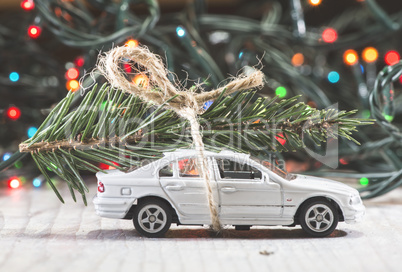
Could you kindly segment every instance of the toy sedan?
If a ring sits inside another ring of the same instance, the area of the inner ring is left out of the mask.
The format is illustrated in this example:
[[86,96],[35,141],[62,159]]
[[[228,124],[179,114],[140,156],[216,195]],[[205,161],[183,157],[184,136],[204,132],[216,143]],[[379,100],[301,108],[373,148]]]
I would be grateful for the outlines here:
[[[212,178],[211,185],[218,208],[221,224],[234,225],[237,230],[248,230],[252,225],[267,226],[277,225],[290,226],[300,225],[310,236],[323,237],[332,233],[340,220],[353,224],[364,216],[365,209],[357,190],[338,182],[310,176],[289,174],[266,162],[258,161],[245,154],[236,153],[229,151],[223,151],[219,153],[206,152]],[[194,150],[180,150],[166,154],[163,158],[127,173],[116,170],[109,170],[107,174],[97,172],[98,184],[98,192],[93,201],[98,216],[133,220],[135,228],[140,234],[149,237],[161,237],[166,233],[172,223],[183,225],[210,225],[211,221],[207,201],[205,182],[199,176],[195,166],[196,154]]]

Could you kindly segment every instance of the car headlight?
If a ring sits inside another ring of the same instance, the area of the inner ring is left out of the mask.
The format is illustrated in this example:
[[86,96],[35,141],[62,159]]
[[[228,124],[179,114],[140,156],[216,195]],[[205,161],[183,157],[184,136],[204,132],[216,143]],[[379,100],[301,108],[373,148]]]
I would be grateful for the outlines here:
[[351,196],[349,202],[350,205],[356,205],[361,203],[361,199],[359,195],[353,195],[355,196]]

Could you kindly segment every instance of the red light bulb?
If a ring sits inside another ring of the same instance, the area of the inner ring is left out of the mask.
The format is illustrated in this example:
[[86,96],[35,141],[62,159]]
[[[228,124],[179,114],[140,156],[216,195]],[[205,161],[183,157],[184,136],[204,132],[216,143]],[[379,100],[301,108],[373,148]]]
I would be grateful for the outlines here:
[[[99,168],[103,170],[111,170],[116,169],[116,168],[107,164],[103,163],[99,163]],[[118,166],[118,164],[114,162],[111,162],[115,165]]]
[[20,187],[21,185],[21,181],[17,178],[11,178],[8,182],[8,186],[12,189],[16,189]]
[[347,165],[349,163],[348,160],[347,160],[343,158],[342,158],[338,160],[340,161],[339,162],[343,165]]
[[71,68],[67,70],[66,74],[66,78],[69,80],[77,79],[79,75],[79,70],[75,68]]
[[28,34],[31,38],[35,39],[39,37],[41,33],[41,29],[40,27],[35,25],[30,25],[32,26],[29,26],[28,30]]
[[324,42],[328,43],[332,43],[336,41],[338,37],[337,31],[335,29],[331,28],[327,28],[323,31],[322,36],[322,38]]
[[385,55],[385,59],[384,57],[385,62],[387,65],[391,65],[395,64],[400,61],[400,56],[398,52],[393,50],[390,50],[392,51],[388,51]]
[[24,0],[21,2],[21,6],[24,10],[29,11],[33,10],[35,6],[34,2],[32,1],[34,0]]
[[283,145],[286,143],[286,139],[280,137],[284,137],[285,136],[281,133],[279,133],[278,136],[275,136],[276,140],[279,141],[280,144]]
[[126,63],[124,63],[123,66],[126,73],[131,73],[132,69],[130,64]]
[[21,116],[21,112],[19,108],[13,106],[13,107],[8,108],[7,111],[7,115],[9,119],[13,120],[17,120]]
[[82,67],[84,65],[85,61],[83,57],[81,56],[77,57],[74,61],[74,64],[79,67]]

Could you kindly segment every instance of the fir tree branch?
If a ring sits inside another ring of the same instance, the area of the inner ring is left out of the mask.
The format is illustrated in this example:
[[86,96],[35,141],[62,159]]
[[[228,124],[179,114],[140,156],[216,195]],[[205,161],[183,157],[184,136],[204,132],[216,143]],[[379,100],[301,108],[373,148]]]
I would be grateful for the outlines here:
[[[86,202],[85,194],[88,190],[79,173],[81,169],[93,172],[103,171],[96,165],[103,163],[124,171],[129,171],[141,165],[142,160],[154,160],[162,157],[164,152],[182,148],[191,148],[192,140],[188,121],[179,117],[174,111],[143,102],[138,97],[110,88],[105,84],[98,90],[97,85],[87,94],[77,108],[70,107],[74,94],[70,93],[54,108],[34,136],[20,145],[20,152],[30,152],[37,165],[61,201],[61,196],[47,174],[46,169],[50,169],[67,182],[72,198],[75,199],[74,190],[82,195],[84,202]],[[198,116],[201,126],[204,144],[207,149],[217,151],[228,148],[238,152],[257,154],[262,151],[281,151],[294,150],[304,146],[303,137],[309,136],[316,144],[324,143],[328,137],[342,137],[357,142],[352,136],[357,126],[369,124],[371,120],[350,118],[356,111],[319,110],[311,108],[303,103],[297,103],[297,98],[280,100],[276,97],[272,99],[255,98],[255,92],[243,91],[227,98],[222,93],[205,112]],[[286,139],[286,144],[282,145],[278,139]],[[50,123],[46,128],[45,123]]]

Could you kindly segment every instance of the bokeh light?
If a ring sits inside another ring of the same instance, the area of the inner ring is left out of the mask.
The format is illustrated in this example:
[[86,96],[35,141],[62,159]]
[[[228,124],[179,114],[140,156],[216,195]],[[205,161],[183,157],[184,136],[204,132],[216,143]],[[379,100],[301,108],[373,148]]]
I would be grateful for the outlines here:
[[394,118],[394,116],[386,114],[384,114],[384,118],[389,122],[392,122]]
[[21,114],[21,112],[19,108],[14,106],[7,108],[7,114],[8,118],[12,120],[16,120],[20,118]]
[[297,53],[295,54],[294,54],[291,60],[292,65],[297,67],[302,65],[304,62],[304,55],[301,53]]
[[21,2],[21,6],[24,10],[29,11],[33,10],[35,8],[35,4],[34,4],[33,0],[24,0]]
[[37,128],[35,127],[29,127],[27,131],[27,134],[29,138],[33,137],[37,131]]
[[358,56],[356,51],[351,49],[345,51],[343,57],[345,64],[349,65],[353,65],[357,64],[358,60]]
[[17,161],[14,163],[14,167],[17,169],[21,169],[23,165],[24,164],[20,161]]
[[281,98],[282,98],[286,97],[287,93],[287,91],[285,87],[281,86],[277,87],[275,90],[275,94]]
[[360,184],[363,186],[367,186],[369,183],[369,179],[367,177],[364,177],[360,178]]
[[84,57],[80,56],[78,57],[74,60],[74,64],[78,67],[82,67],[83,66],[85,62]]
[[4,162],[5,161],[7,160],[13,155],[11,153],[7,152],[5,153],[4,153],[2,158]]
[[69,80],[77,79],[79,75],[79,70],[76,68],[71,68],[67,70],[66,74],[66,78]]
[[313,6],[317,6],[321,4],[322,0],[309,0],[309,4]]
[[69,80],[66,84],[66,85],[67,90],[71,91],[70,90],[74,92],[75,91],[76,91],[80,88],[79,83],[77,80]]
[[38,38],[39,37],[41,33],[41,29],[40,27],[35,25],[32,25],[28,27],[28,33],[29,37],[33,38],[34,39]]
[[32,182],[33,186],[36,187],[40,187],[42,184],[42,180],[39,178],[34,178]]
[[204,103],[203,109],[206,110],[213,104],[213,103],[212,99],[211,101],[208,101]]
[[332,71],[328,73],[328,81],[332,83],[337,83],[339,81],[340,77],[339,73],[335,71]]
[[378,58],[378,51],[373,47],[367,47],[363,50],[362,55],[362,57],[364,61],[370,63],[376,61]]
[[385,55],[384,60],[387,65],[393,65],[399,62],[400,60],[400,56],[398,52],[394,50],[390,50],[392,51],[388,51]]
[[340,158],[339,161],[342,165],[347,165],[348,163],[348,161],[344,158]]
[[139,43],[138,41],[134,39],[129,39],[131,40],[128,40],[125,44],[126,47],[133,48],[137,47]]
[[147,88],[149,84],[149,80],[147,76],[143,74],[139,74],[135,76],[133,80],[133,83],[139,86],[142,86],[143,88]]
[[176,28],[176,32],[179,37],[181,37],[185,36],[186,33],[185,30],[181,27],[180,26]]
[[336,41],[338,37],[337,31],[335,29],[331,28],[327,28],[323,31],[322,36],[322,38],[324,42],[328,43],[332,43]]
[[11,80],[9,81],[16,82],[18,81],[20,77],[18,73],[16,72],[12,72],[9,74],[9,79]]
[[8,182],[8,184],[9,188],[16,189],[20,187],[21,186],[21,182],[18,178],[14,177],[15,178],[11,178]]
[[286,139],[284,139],[284,137],[282,133],[279,133],[278,136],[275,136],[276,140],[279,141],[280,144],[283,145],[286,143]]

